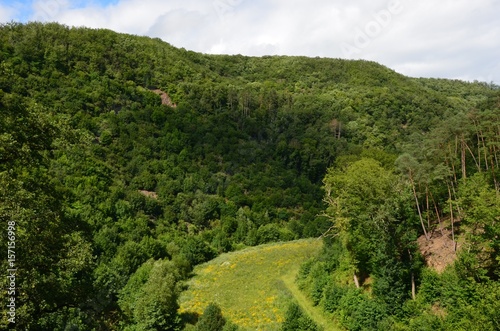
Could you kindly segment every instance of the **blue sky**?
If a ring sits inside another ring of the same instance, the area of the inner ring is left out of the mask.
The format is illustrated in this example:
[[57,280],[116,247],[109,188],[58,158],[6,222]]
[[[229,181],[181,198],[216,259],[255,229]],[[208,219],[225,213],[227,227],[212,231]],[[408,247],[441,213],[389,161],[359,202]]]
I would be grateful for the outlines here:
[[0,0],[0,22],[17,21],[26,22],[30,20],[55,21],[71,26],[87,26],[97,28],[108,28],[119,32],[158,37],[176,46],[199,52],[253,55],[298,55],[356,59],[360,58],[378,62],[406,75],[416,77],[433,77],[482,81],[500,83],[500,0],[358,0],[135,0],[92,0],[88,1],[56,0],[36,0],[30,1]]
[[[3,16],[0,11],[0,18],[5,21],[4,15],[7,14],[10,20],[25,22],[30,20],[34,20],[38,17],[36,12],[46,12],[49,21],[53,13],[53,9],[59,8],[67,10],[70,9],[78,9],[85,8],[90,6],[98,8],[106,8],[107,6],[119,3],[119,0],[93,0],[89,1],[79,0],[74,0],[70,1],[64,0],[49,0],[45,1],[23,0],[18,1],[16,0],[0,0],[0,6],[4,11]],[[46,17],[40,16],[41,19]]]

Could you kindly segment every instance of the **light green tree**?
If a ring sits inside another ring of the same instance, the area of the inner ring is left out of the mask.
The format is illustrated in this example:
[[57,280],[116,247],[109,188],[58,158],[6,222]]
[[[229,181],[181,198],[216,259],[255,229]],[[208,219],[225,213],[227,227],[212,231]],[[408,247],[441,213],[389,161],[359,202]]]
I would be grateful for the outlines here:
[[175,331],[180,329],[180,319],[177,313],[179,307],[177,302],[180,291],[179,281],[180,277],[177,266],[172,262],[167,260],[149,260],[140,267],[130,278],[127,284],[120,293],[119,305],[129,320],[128,326],[129,330],[158,330]]
[[357,161],[349,163],[342,168],[330,168],[324,180],[324,186],[326,193],[325,200],[327,204],[326,214],[332,221],[331,234],[339,237],[347,251],[346,261],[353,274],[354,281],[357,287],[360,287],[358,273],[365,275],[369,272],[370,256],[374,249],[378,235],[385,227],[385,218],[378,217],[383,209],[381,208],[394,192],[397,177],[389,171],[383,168],[378,161],[368,158],[363,158]]

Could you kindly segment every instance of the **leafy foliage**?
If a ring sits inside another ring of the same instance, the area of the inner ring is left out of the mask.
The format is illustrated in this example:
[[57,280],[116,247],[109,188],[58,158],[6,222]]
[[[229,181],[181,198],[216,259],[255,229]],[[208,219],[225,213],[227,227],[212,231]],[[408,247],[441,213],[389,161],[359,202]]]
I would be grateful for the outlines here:
[[304,313],[297,303],[291,303],[286,313],[285,317],[285,321],[283,322],[282,331],[316,331],[319,329],[314,322],[306,315]]
[[220,307],[216,304],[210,303],[205,309],[196,326],[197,331],[223,331],[226,321],[222,314]]
[[[274,56],[259,58],[239,56],[205,55],[175,48],[161,40],[116,33],[105,29],[72,28],[54,23],[9,23],[0,25],[0,192],[0,219],[3,226],[15,220],[18,276],[16,285],[18,328],[32,330],[93,329],[97,330],[182,328],[175,306],[181,282],[188,277],[193,265],[212,259],[216,254],[249,245],[331,234],[337,238],[329,241],[331,258],[324,257],[303,276],[303,285],[315,302],[333,312],[344,296],[346,275],[355,275],[383,306],[383,311],[373,308],[371,298],[365,302],[366,314],[378,320],[384,314],[403,316],[412,281],[426,285],[419,277],[422,265],[414,240],[421,231],[430,232],[448,220],[454,235],[463,235],[471,249],[460,255],[456,276],[477,283],[477,294],[488,283],[494,288],[499,276],[498,209],[499,171],[498,88],[493,85],[442,80],[408,78],[373,62]],[[7,261],[2,258],[1,284],[5,289]],[[337,288],[336,295],[326,295],[324,290]],[[477,318],[475,310],[469,310],[469,320]],[[2,327],[7,325],[2,305]],[[484,310],[496,308],[485,301]]]

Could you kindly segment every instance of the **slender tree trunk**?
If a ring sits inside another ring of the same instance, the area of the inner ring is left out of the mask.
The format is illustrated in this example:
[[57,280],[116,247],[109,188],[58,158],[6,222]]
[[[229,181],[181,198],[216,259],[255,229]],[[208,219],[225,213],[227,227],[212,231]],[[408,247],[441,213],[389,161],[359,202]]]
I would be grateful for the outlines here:
[[426,195],[426,205],[427,221],[427,225],[430,230],[430,216],[429,209],[430,211],[429,204],[429,191],[427,183],[426,185],[425,193]]
[[[416,290],[414,274],[413,269],[411,272],[411,283],[412,295],[412,299],[415,300],[416,294]],[[410,259],[410,262],[411,264],[413,259],[412,256],[410,249],[408,249],[408,251]]]
[[481,168],[481,144],[480,135],[479,122],[476,122],[476,120],[473,120],[475,128],[476,128],[477,146],[478,156],[478,160],[479,168]]
[[454,244],[454,250],[456,250],[456,247],[454,233],[454,222],[453,211],[452,202],[452,198],[450,186],[447,182],[448,191],[449,195],[449,199],[450,217],[451,227],[453,246]]
[[464,145],[465,143],[463,136],[462,135],[460,142],[460,146],[461,146],[460,150],[461,154],[461,160],[462,178],[466,179],[465,178],[467,177],[466,170],[466,150]]
[[479,132],[480,132],[481,142],[482,142],[484,155],[485,165],[487,171],[489,170],[489,166],[488,162],[487,153],[488,149],[487,149],[484,136],[482,131],[481,128]]
[[[455,190],[455,185],[459,185],[457,183],[453,184],[452,182],[451,187],[453,195],[453,198],[455,201],[458,200],[457,197],[456,188]],[[462,209],[461,211],[460,205],[457,204],[457,208],[458,216],[457,218],[459,221],[462,220],[463,216]]]
[[426,240],[428,241],[429,239],[425,226],[422,215],[421,210],[419,204],[418,198],[416,192],[415,185],[412,177],[411,170],[409,176],[412,187],[413,193],[415,200],[417,208],[417,209],[421,223],[422,229],[423,229]]
[[[445,158],[445,161],[448,167],[450,167],[451,164],[452,174],[453,172],[454,181],[457,182],[456,172],[455,167],[453,161],[453,160],[457,158],[455,158],[450,161],[448,158]],[[451,147],[448,143],[448,147],[450,154],[451,157],[452,155]]]
[[354,273],[353,277],[356,288],[358,288],[359,290],[360,286],[359,281],[357,276],[355,272]]
[[[479,164],[478,161],[475,156],[473,152],[466,142],[464,142],[466,148],[469,152],[473,159],[476,166],[478,170],[478,172],[481,172],[480,162]],[[480,158],[479,159],[480,161]]]
[[411,275],[411,281],[412,295],[412,299],[415,300],[416,296],[416,287],[415,282],[414,273],[412,270]]
[[434,207],[438,221],[439,222],[441,235],[445,235],[443,233],[443,227],[440,216],[439,211],[437,207],[436,203],[431,191],[430,192],[431,198],[433,202]]

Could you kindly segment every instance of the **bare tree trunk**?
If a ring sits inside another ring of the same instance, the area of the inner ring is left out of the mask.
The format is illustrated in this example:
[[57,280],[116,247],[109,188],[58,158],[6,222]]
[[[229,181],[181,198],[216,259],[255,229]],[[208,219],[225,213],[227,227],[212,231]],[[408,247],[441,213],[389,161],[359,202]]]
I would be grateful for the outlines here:
[[411,281],[412,295],[412,299],[415,300],[416,296],[416,287],[415,282],[414,273],[412,270],[411,275]]
[[434,207],[438,221],[439,222],[441,235],[445,235],[443,233],[443,227],[440,216],[439,211],[437,207],[436,203],[431,191],[430,192],[431,198],[433,202]]
[[358,288],[359,290],[360,286],[359,281],[357,276],[355,272],[354,271],[354,275],[353,277],[356,288]]
[[[478,172],[481,172],[481,169],[480,162],[479,160],[479,164],[473,152],[466,142],[464,141],[465,146],[469,152],[473,159],[476,166],[478,170]],[[480,160],[480,158],[478,159]]]
[[452,197],[450,187],[451,186],[447,183],[448,190],[449,196],[449,201],[450,215],[451,229],[452,235],[452,239],[454,246],[454,250],[456,250],[456,247],[454,233],[454,223],[453,212],[452,201]]
[[486,146],[485,139],[482,130],[480,130],[480,135],[483,147],[484,155],[485,165],[487,172],[489,169],[488,159],[487,156],[487,150],[488,150]]
[[460,141],[461,149],[460,147],[461,153],[461,160],[462,178],[466,179],[465,178],[467,177],[466,170],[466,150],[464,145],[465,143],[463,136],[462,136]]
[[477,142],[478,160],[479,168],[481,168],[481,139],[480,135],[479,122],[476,122],[476,120],[473,120],[474,125],[476,129]]
[[418,198],[416,193],[415,186],[412,176],[411,171],[410,172],[409,176],[412,187],[413,193],[415,200],[419,216],[426,240],[428,241],[429,239],[425,226],[422,215],[421,210],[419,204]]
[[[454,181],[457,182],[456,172],[455,167],[453,162],[453,158],[451,161],[446,158],[445,159],[446,165],[449,167],[451,164],[452,174],[453,172]],[[451,147],[448,143],[448,148],[451,156],[452,153],[451,148]],[[455,158],[456,160],[456,156],[455,154]]]
[[[457,185],[459,184],[457,183],[453,184],[452,182],[451,187],[453,195],[453,198],[456,202],[457,198],[457,193],[455,188],[455,185]],[[458,216],[457,218],[459,221],[462,220],[462,215],[463,217],[462,211],[460,207],[461,206],[457,204],[457,208]]]
[[426,185],[425,193],[426,195],[426,203],[427,221],[427,225],[430,230],[430,223],[429,202],[429,191],[427,183]]
[[[415,300],[416,294],[416,290],[414,274],[413,269],[411,272],[411,281],[412,295],[412,299]],[[408,249],[409,257],[410,257],[410,261],[411,263],[413,259],[412,256],[410,249]]]

